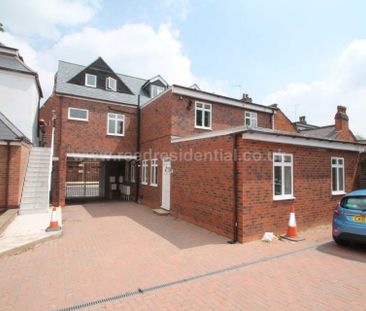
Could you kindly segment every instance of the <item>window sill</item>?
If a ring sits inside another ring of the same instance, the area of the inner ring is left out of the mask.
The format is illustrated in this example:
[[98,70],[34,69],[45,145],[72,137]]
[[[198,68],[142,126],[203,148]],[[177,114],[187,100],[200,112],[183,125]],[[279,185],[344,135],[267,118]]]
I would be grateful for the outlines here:
[[205,127],[195,126],[195,129],[199,129],[204,130],[212,131],[212,127]]
[[68,120],[75,121],[79,121],[86,122],[90,121],[87,119],[83,119],[73,118],[69,117]]
[[154,187],[158,187],[158,184],[150,184],[150,186]]
[[143,182],[141,182],[141,185],[149,185],[147,183]]
[[107,133],[108,136],[115,136],[120,137],[124,137],[124,134],[117,134]]
[[290,200],[294,200],[297,198],[293,196],[274,196],[273,199],[275,201]]
[[332,196],[344,195],[347,193],[343,191],[338,191],[340,192],[332,192]]

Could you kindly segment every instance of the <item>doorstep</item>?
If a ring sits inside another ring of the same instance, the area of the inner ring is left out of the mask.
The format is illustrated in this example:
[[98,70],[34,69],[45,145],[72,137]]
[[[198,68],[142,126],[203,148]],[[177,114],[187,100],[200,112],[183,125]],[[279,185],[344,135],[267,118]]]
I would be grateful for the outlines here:
[[153,213],[154,213],[160,216],[166,216],[170,214],[171,213],[167,210],[161,208],[159,209],[153,209]]

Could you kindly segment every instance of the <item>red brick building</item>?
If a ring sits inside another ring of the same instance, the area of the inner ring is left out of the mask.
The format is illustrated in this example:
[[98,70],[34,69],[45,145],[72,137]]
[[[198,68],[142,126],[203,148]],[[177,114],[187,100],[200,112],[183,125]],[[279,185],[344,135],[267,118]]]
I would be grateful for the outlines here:
[[[101,58],[87,67],[61,62],[56,76],[54,93],[41,109],[41,117],[49,125],[52,115],[56,113],[55,160],[52,196],[54,204],[63,204],[74,199],[118,199],[126,196],[126,190],[130,197],[150,207],[167,209],[173,215],[235,240],[244,241],[259,237],[267,230],[282,234],[286,229],[290,205],[295,205],[298,223],[301,228],[329,222],[335,205],[344,193],[359,187],[359,171],[360,153],[364,151],[364,146],[356,141],[348,126],[348,118],[345,107],[339,105],[332,125],[323,128],[307,124],[304,118],[293,124],[277,106],[265,106],[256,104],[245,94],[241,100],[202,91],[194,87],[170,86],[159,76],[146,80],[115,74]],[[51,131],[50,125],[46,131]]]

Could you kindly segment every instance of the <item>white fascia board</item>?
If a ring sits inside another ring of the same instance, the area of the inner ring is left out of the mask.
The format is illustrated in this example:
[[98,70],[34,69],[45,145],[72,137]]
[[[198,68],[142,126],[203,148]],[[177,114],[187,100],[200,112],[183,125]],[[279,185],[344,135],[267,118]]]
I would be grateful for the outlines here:
[[154,77],[147,81],[150,83],[152,83],[159,80],[166,86],[168,86],[168,84],[165,79],[164,79],[159,75],[158,75]]
[[[121,106],[129,108],[133,108],[136,109],[137,107],[137,105],[133,104],[129,104],[119,103],[108,101],[104,101],[102,100],[85,97],[73,95],[68,95],[70,94],[56,92],[55,95],[61,97],[65,97],[79,100],[88,101],[97,102],[109,105],[115,105],[121,107]],[[43,108],[43,105],[42,106]]]
[[320,148],[340,150],[348,151],[361,152],[365,152],[365,148],[366,147],[350,143],[345,143],[333,141],[326,141],[308,138],[282,136],[273,134],[251,133],[243,133],[242,136],[243,139],[259,141],[274,143],[296,145],[310,147],[315,147]]
[[225,104],[242,108],[244,108],[255,111],[268,113],[273,114],[274,110],[270,108],[263,106],[247,103],[221,96],[213,94],[209,94],[201,91],[200,90],[190,89],[185,88],[174,85],[172,88],[172,93],[190,97],[201,100],[205,101],[209,101],[221,104]]
[[123,159],[133,160],[137,159],[137,156],[133,155],[116,155],[102,154],[82,153],[68,153],[66,154],[68,158],[74,158],[93,159],[112,160],[125,160]]
[[12,146],[26,146],[28,147],[32,145],[27,143],[26,143],[22,141],[0,141],[0,145],[8,145],[8,143]]
[[171,137],[171,143],[176,143],[190,141],[202,139],[212,138],[222,136],[224,136],[236,133],[241,132],[247,129],[244,125],[240,127],[230,128],[225,130],[213,131],[205,133],[193,135],[185,137]]

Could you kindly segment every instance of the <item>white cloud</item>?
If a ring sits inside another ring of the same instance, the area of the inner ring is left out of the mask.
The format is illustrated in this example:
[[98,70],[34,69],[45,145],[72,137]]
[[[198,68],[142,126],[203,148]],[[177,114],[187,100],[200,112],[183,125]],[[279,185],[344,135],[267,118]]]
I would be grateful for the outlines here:
[[296,118],[300,115],[306,115],[308,123],[324,125],[333,124],[337,105],[343,105],[348,107],[347,113],[350,119],[350,126],[354,133],[366,136],[366,129],[364,125],[364,120],[366,105],[366,40],[355,40],[347,47],[346,47],[335,61],[326,79],[315,81],[308,83],[291,83],[285,88],[272,93],[264,98],[263,104],[269,105],[276,102],[292,119],[296,111]]
[[43,37],[56,40],[60,35],[58,28],[61,26],[72,26],[88,22],[96,13],[100,7],[100,0],[35,0],[28,1],[20,0],[2,0],[0,6],[0,19],[6,30],[19,35]]
[[53,85],[53,77],[57,69],[57,60],[63,60],[84,65],[88,65],[95,60],[98,56],[102,56],[111,67],[117,72],[144,78],[150,78],[160,73],[170,84],[176,83],[189,86],[199,79],[194,76],[191,71],[191,60],[183,53],[183,48],[179,40],[179,32],[173,29],[165,23],[155,30],[150,26],[145,24],[127,24],[118,28],[104,31],[93,28],[86,28],[79,32],[65,35],[49,48],[38,50],[33,49],[24,39],[8,33],[0,33],[0,41],[7,45],[18,48],[26,63],[40,73],[41,83],[46,97],[51,93]]

